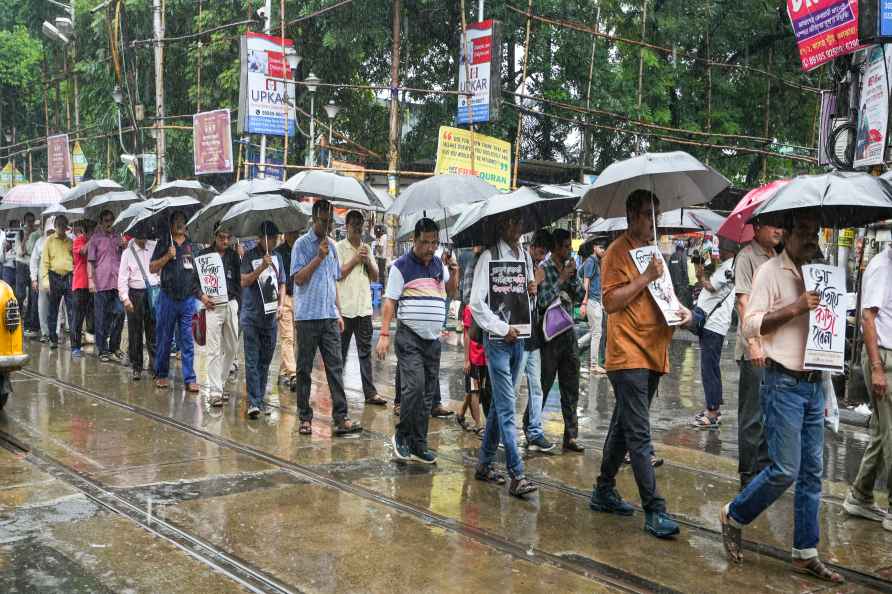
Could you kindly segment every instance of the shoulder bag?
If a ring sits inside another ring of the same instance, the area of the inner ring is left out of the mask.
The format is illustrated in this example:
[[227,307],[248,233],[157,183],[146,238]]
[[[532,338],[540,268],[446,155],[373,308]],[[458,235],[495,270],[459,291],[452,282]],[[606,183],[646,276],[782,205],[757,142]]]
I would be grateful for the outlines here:
[[149,314],[154,318],[156,317],[158,295],[160,291],[160,286],[150,284],[148,277],[141,261],[136,253],[132,243],[130,244],[130,250],[138,266],[145,284],[146,297]]

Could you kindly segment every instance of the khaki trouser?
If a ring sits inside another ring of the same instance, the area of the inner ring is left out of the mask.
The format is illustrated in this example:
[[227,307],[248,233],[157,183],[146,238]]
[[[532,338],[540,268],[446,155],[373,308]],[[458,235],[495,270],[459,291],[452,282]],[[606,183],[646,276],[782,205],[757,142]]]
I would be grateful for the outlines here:
[[238,350],[239,310],[237,300],[231,300],[226,304],[222,304],[206,311],[206,343],[204,349],[207,355],[207,388],[209,397],[222,396],[226,380]]
[[[854,495],[863,502],[871,504],[874,500],[874,489],[877,479],[885,478],[890,495],[890,506],[892,506],[892,394],[887,393],[883,399],[877,400],[871,391],[872,373],[868,355],[865,351],[862,356],[863,371],[873,413],[870,420],[871,440],[866,450],[856,479],[853,484]],[[883,362],[888,386],[892,386],[892,351],[880,348],[880,357]]]
[[278,320],[278,339],[280,344],[281,356],[280,375],[291,377],[296,374],[295,349],[293,318],[293,296],[283,295],[283,313],[281,319]]

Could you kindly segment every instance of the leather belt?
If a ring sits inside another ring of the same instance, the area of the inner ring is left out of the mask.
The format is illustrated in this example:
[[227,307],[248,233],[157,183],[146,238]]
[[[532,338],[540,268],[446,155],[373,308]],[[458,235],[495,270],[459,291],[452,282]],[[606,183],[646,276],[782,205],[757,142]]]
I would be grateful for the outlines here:
[[768,367],[798,380],[810,383],[816,383],[822,380],[821,371],[799,371],[789,369],[771,359],[767,359]]

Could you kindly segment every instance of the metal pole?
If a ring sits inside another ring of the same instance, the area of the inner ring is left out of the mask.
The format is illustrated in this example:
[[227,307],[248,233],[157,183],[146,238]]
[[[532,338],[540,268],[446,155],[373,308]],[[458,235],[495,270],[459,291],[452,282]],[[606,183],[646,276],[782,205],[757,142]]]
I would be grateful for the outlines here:
[[478,9],[477,13],[478,17],[478,22],[482,22],[484,20],[484,16],[485,0],[479,0],[478,5]]
[[156,179],[160,184],[167,181],[165,157],[166,144],[165,133],[163,126],[163,119],[165,115],[164,98],[164,81],[163,50],[162,41],[164,34],[164,29],[161,0],[153,0],[154,61],[155,73],[155,92],[156,114],[155,124],[156,132]]
[[309,131],[310,141],[308,155],[308,166],[315,166],[315,106],[314,102],[315,96],[315,92],[310,92],[310,122]]
[[398,193],[399,181],[399,148],[401,128],[400,112],[398,91],[399,83],[399,70],[401,41],[400,37],[401,33],[400,21],[401,13],[401,0],[393,0],[392,29],[391,83],[391,90],[389,118],[389,142],[388,165],[389,174],[388,187],[393,197]]
[[[288,123],[289,109],[288,102],[283,100],[284,122],[283,150],[282,165],[282,181],[286,180],[288,176],[287,168],[288,162],[289,136],[289,127]],[[283,72],[287,67],[287,61],[285,57],[285,27],[286,23],[285,16],[285,0],[280,0],[280,30]],[[284,91],[283,97],[288,97],[288,84],[286,81]]]
[[[523,111],[518,108],[518,117],[517,132],[515,144],[515,153],[513,174],[512,189],[517,189],[517,183],[520,155],[520,149],[523,133]],[[531,26],[532,0],[529,0],[528,5],[527,13],[526,32],[524,48],[524,55],[521,84],[525,95],[527,93],[525,84],[527,76],[529,45]]]
[[[265,178],[266,151],[267,143],[267,139],[266,135],[262,135],[261,140],[259,161],[258,174],[258,178]],[[264,31],[268,36],[271,32],[271,18],[272,4],[271,0],[265,0]]]
[[72,29],[75,33],[71,41],[72,57],[73,66],[72,71],[74,102],[75,129],[80,131],[79,106],[79,89],[78,78],[76,72],[77,48],[76,22],[74,0],[71,1],[69,12],[72,25]]
[[332,136],[333,122],[333,118],[329,118],[329,124],[328,147],[328,160],[327,167],[331,169],[332,157]]

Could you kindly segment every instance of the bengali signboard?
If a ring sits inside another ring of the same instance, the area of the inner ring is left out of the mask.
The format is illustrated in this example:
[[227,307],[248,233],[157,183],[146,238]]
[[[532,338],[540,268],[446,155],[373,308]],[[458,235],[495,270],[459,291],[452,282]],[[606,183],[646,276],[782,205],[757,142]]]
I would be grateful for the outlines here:
[[227,281],[222,258],[219,253],[211,253],[194,257],[200,283],[202,293],[206,295],[215,304],[225,304],[228,302]]
[[68,183],[72,181],[72,164],[69,143],[67,134],[61,134],[47,137],[47,154],[48,168],[47,181],[54,183]]
[[83,181],[85,175],[89,165],[85,155],[79,142],[75,142],[74,148],[72,152],[72,167],[75,184]]
[[820,296],[820,304],[809,313],[809,329],[805,347],[804,366],[805,370],[814,370],[843,372],[845,359],[846,310],[849,304],[846,295],[845,272],[843,268],[819,264],[802,266],[802,272],[806,290],[817,292]]
[[[453,127],[440,126],[435,174],[442,174],[446,173],[477,176],[501,190],[509,191],[511,179],[511,143],[496,138]],[[474,148],[473,167],[472,165],[471,150],[472,140]]]
[[787,10],[798,45],[802,70],[809,71],[836,58],[853,52],[861,48],[858,37],[858,0],[787,0]]
[[193,114],[193,154],[195,175],[202,175],[233,172],[233,157],[229,109],[221,109],[212,111]]
[[892,64],[892,47],[883,52],[883,46],[875,45],[868,48],[864,66],[861,75],[860,86],[861,86],[855,149],[853,166],[858,167],[881,164],[884,160],[888,121],[889,89],[886,71]]
[[[680,324],[682,320],[681,310],[682,306],[675,294],[668,266],[664,259],[663,266],[663,276],[648,284],[649,291],[669,326],[674,326]],[[664,258],[656,245],[649,245],[629,251],[639,273],[644,273],[652,258]]]
[[[526,338],[531,336],[532,328],[532,321],[528,288],[526,262],[518,261],[489,261],[489,281],[488,304],[491,311],[504,322],[517,329],[519,338]],[[490,338],[499,338],[491,335]]]
[[480,22],[468,24],[461,48],[458,65],[459,69],[459,92],[464,93],[472,93],[472,95],[459,95],[458,101],[457,124],[481,123],[497,120],[501,101],[501,53],[500,22],[491,19]]
[[[257,280],[263,302],[265,314],[269,315],[276,312],[278,307],[278,278],[277,274],[278,256],[273,255],[273,265],[268,267],[261,272]],[[263,264],[263,259],[254,259],[252,262],[252,267],[256,272]]]
[[261,134],[277,136],[284,136],[286,111],[288,120],[288,136],[294,135],[296,126],[296,113],[294,107],[287,107],[286,100],[293,105],[296,96],[294,83],[275,79],[292,79],[292,71],[285,59],[285,49],[293,48],[293,41],[286,38],[283,48],[281,37],[249,32],[241,38],[240,54],[241,64],[238,129],[238,133]]

